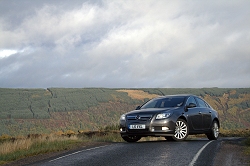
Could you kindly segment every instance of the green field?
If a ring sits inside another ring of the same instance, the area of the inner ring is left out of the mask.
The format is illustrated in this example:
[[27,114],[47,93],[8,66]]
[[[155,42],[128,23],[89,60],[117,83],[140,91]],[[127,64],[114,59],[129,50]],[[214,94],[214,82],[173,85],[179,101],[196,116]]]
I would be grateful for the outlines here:
[[37,89],[8,89],[0,88],[0,135],[6,134],[11,136],[24,135],[38,133],[49,133],[61,131],[65,132],[69,130],[77,132],[78,130],[85,131],[99,130],[107,126],[115,125],[118,123],[120,115],[124,113],[132,110],[137,106],[142,104],[154,96],[158,95],[179,94],[187,93],[197,95],[203,98],[215,109],[219,112],[222,129],[250,129],[250,88],[191,88],[165,88],[121,89],[99,88],[59,88]]

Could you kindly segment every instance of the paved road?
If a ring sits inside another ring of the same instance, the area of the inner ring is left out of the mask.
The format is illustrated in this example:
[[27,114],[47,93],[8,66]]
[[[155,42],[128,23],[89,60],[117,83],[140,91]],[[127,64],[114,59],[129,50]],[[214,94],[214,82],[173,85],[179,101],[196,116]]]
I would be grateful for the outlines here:
[[131,143],[116,143],[108,145],[96,147],[88,149],[83,149],[79,151],[61,156],[56,157],[58,158],[49,159],[41,163],[37,163],[34,165],[47,166],[53,166],[57,165],[64,166],[93,166],[97,166],[101,165],[114,166],[120,165],[127,166],[149,165],[160,166],[164,165],[171,166],[213,165],[213,160],[215,156],[215,153],[218,148],[220,141],[211,141],[204,139],[198,139],[194,140],[189,140],[182,142],[155,141]]

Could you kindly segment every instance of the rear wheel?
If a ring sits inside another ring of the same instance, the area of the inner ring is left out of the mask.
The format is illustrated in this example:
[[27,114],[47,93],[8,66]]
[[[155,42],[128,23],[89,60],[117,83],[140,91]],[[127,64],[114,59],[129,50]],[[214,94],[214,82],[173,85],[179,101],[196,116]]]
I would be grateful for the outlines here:
[[136,142],[140,140],[142,138],[138,136],[122,136],[123,139],[128,142]]
[[175,132],[173,137],[172,138],[176,141],[181,141],[185,140],[188,136],[189,130],[188,125],[186,121],[182,119],[178,119],[176,122],[175,127]]
[[212,126],[211,130],[210,128],[210,133],[206,134],[208,139],[211,140],[217,140],[219,136],[219,126],[217,121],[213,121]]

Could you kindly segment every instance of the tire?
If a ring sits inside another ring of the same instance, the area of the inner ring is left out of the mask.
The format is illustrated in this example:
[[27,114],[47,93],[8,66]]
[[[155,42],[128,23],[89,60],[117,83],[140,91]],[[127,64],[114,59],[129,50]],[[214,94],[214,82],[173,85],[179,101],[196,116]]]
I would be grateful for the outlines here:
[[136,142],[140,140],[142,138],[138,136],[122,136],[123,140],[125,140],[127,142]]
[[189,132],[189,128],[187,123],[186,121],[182,119],[178,119],[176,122],[175,131],[173,138],[172,136],[173,140],[177,141],[181,141],[185,140],[188,136]]
[[217,140],[219,136],[219,126],[217,121],[213,121],[211,129],[210,128],[210,133],[208,133],[206,134],[208,139],[211,140]]

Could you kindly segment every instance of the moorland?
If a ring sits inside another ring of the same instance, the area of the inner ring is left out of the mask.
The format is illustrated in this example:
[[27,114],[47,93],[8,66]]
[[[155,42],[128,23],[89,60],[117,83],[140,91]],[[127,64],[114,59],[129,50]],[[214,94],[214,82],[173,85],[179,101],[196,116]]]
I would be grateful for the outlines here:
[[149,88],[127,89],[97,88],[58,88],[36,89],[14,89],[0,88],[0,137],[2,134],[13,136],[44,133],[45,134],[59,132],[65,133],[68,132],[97,131],[112,126],[117,127],[120,116],[124,113],[132,110],[152,98],[160,95],[179,94],[192,94],[203,97],[214,109],[218,111],[221,123],[221,130],[250,129],[250,88],[214,88]]

